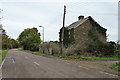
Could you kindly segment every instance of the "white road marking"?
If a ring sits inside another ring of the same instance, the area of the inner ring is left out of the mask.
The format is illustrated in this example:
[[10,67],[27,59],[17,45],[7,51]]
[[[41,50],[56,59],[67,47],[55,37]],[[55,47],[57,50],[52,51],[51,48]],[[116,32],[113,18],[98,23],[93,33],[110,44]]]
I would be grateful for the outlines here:
[[89,69],[87,68],[82,66],[78,66],[85,69]]
[[39,66],[39,65],[41,65],[36,62],[34,62],[35,64]]
[[113,76],[119,76],[117,75],[108,73],[100,71],[100,73],[102,73]]
[[16,59],[12,58],[12,63],[15,64],[15,60]]
[[4,59],[1,64],[0,66],[0,70],[1,69],[5,61],[5,59]]

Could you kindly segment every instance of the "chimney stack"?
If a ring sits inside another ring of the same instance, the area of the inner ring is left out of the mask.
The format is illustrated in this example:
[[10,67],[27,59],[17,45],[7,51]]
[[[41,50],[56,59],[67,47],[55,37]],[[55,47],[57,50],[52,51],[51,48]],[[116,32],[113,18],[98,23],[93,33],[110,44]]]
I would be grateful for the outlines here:
[[78,20],[83,20],[84,18],[84,16],[82,15],[78,17]]

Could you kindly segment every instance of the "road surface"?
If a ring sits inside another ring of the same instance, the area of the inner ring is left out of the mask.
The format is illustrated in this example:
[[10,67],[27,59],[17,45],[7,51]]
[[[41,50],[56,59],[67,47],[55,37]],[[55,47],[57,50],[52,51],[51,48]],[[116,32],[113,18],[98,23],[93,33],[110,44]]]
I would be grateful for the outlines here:
[[115,78],[119,77],[117,75],[108,73],[101,70],[99,70],[89,67],[85,67],[79,64],[77,65],[75,65],[71,63],[66,62],[65,60],[54,58],[45,57],[41,56],[34,55],[30,53],[25,53],[27,52],[20,51],[16,49],[11,49],[13,50],[9,50],[5,58],[2,68],[2,77],[5,78]]

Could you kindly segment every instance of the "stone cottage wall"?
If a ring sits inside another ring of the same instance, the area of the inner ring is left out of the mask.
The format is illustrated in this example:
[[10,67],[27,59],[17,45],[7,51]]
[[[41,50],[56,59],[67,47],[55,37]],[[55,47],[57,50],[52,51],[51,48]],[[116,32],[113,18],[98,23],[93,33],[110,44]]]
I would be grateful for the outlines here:
[[84,22],[84,23],[80,25],[76,28],[74,30],[74,35],[75,43],[82,43],[87,40],[88,40],[88,32],[92,26],[91,25],[89,19],[88,20]]

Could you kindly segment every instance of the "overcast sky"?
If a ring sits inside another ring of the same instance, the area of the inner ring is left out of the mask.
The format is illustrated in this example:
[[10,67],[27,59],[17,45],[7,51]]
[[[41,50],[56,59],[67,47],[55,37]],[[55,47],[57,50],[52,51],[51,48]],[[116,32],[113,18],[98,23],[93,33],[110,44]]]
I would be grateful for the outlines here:
[[[3,27],[6,31],[8,35],[12,38],[17,39],[19,35],[24,29],[29,28],[36,27],[42,35],[42,28],[38,27],[40,26],[44,26],[45,30],[45,41],[51,41],[59,40],[59,30],[62,26],[63,10],[64,5],[66,5],[66,19],[65,26],[67,26],[74,22],[78,20],[78,16],[80,15],[84,15],[85,17],[90,16],[91,16],[103,27],[107,29],[107,36],[109,33],[108,41],[117,41],[118,39],[118,4],[117,0],[112,0],[101,2],[97,2],[94,0],[88,2],[85,0],[82,1],[82,2],[79,0],[76,1],[72,0],[67,1],[63,0],[56,1],[52,0],[48,2],[46,1],[30,0],[25,2],[20,0],[15,1],[13,0],[9,0],[9,2],[6,0],[1,0],[0,4],[0,8],[2,8],[2,14],[3,18],[1,22],[3,25]],[[42,39],[42,36],[41,37]]]

